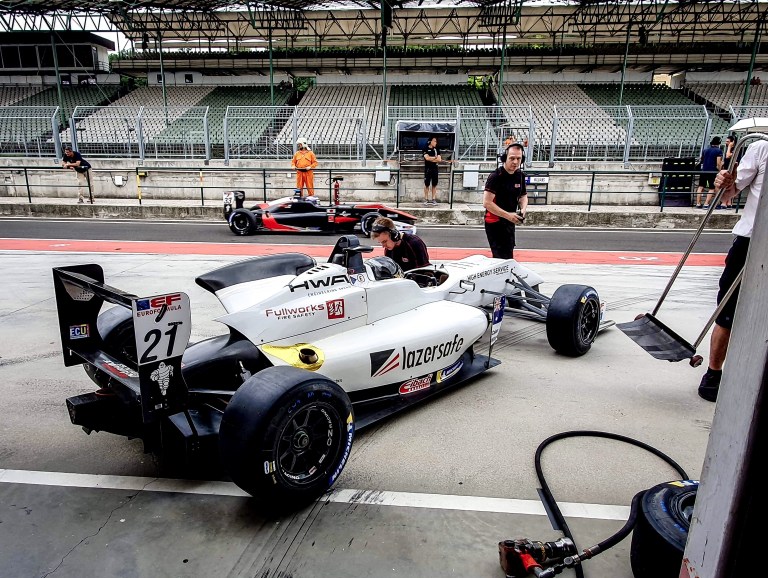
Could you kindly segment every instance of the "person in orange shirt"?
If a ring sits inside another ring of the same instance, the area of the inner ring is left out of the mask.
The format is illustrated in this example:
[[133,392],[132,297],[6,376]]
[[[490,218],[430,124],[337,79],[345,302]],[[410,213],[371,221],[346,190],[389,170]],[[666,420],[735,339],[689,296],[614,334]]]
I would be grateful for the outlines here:
[[297,170],[296,179],[296,188],[302,191],[303,197],[303,189],[306,189],[309,196],[314,196],[314,175],[313,171],[318,165],[317,159],[312,151],[308,147],[306,138],[300,137],[297,141],[298,148],[292,159],[291,167]]

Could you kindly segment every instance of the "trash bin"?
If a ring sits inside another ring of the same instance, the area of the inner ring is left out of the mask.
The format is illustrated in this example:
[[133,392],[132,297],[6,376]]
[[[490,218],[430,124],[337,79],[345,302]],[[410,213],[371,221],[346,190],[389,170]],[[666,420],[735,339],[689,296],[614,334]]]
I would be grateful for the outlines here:
[[664,206],[675,207],[690,207],[692,203],[692,196],[695,174],[699,169],[696,158],[690,157],[671,157],[663,159],[662,166],[663,173],[659,183],[659,189],[660,205],[663,197]]

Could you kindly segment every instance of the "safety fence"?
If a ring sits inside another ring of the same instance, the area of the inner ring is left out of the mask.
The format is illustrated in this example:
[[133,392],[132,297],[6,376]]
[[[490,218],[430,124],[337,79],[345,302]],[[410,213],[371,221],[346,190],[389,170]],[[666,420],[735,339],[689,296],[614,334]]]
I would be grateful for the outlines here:
[[[396,128],[399,121],[446,122],[451,126],[453,158],[464,161],[486,162],[494,159],[508,137],[527,146],[527,163],[608,162],[654,162],[669,157],[698,156],[712,134],[713,118],[704,106],[594,106],[557,104],[549,118],[527,106],[388,106],[383,122],[380,110],[362,106],[231,106],[221,109],[205,106],[76,106],[65,130],[60,126],[58,107],[4,107],[0,112],[0,156],[60,157],[62,144],[71,144],[86,157],[112,158],[209,160],[254,159],[290,159],[299,137],[305,137],[319,159],[356,161],[365,166],[365,162],[397,158],[401,151]],[[766,114],[765,107],[731,107],[733,119]]]

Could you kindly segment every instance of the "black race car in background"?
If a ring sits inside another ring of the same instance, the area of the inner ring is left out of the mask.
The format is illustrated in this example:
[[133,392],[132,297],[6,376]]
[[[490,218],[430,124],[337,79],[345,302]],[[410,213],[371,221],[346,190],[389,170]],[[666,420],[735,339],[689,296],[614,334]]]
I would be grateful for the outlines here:
[[250,235],[260,231],[279,232],[290,232],[309,231],[333,233],[360,233],[370,238],[372,224],[376,218],[383,216],[393,220],[398,230],[404,233],[416,233],[414,224],[417,218],[409,213],[378,203],[365,203],[322,205],[313,197],[285,197],[265,203],[260,203],[249,208],[243,207],[244,195],[242,191],[226,191],[224,195],[224,215],[232,232],[237,235]]

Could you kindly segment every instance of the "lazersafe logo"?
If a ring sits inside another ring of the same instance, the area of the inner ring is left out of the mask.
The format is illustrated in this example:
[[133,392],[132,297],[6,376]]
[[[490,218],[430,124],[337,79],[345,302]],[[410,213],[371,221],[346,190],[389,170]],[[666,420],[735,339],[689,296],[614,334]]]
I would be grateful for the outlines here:
[[409,349],[402,347],[400,351],[392,349],[371,353],[371,377],[379,377],[396,368],[405,369],[411,369],[452,355],[462,350],[464,339],[455,333],[453,340],[421,348]]

